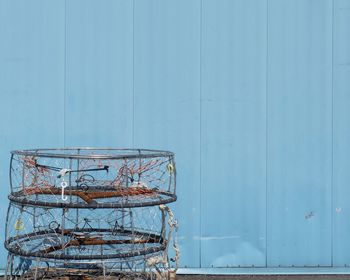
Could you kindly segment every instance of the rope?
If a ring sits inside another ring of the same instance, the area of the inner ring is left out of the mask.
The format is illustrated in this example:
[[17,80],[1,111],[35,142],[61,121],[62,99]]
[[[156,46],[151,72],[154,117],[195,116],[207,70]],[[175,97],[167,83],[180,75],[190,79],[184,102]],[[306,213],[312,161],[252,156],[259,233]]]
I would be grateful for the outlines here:
[[168,206],[162,204],[162,205],[159,206],[160,209],[164,214],[167,213],[169,217],[168,221],[169,229],[168,236],[168,240],[163,256],[157,256],[150,258],[146,261],[149,266],[155,266],[159,264],[164,264],[165,266],[169,266],[168,259],[168,250],[169,242],[171,239],[172,232],[175,228],[175,236],[173,240],[173,249],[175,252],[175,257],[170,260],[176,263],[175,268],[173,271],[176,272],[179,266],[180,252],[177,238],[178,224],[177,220],[176,220],[172,211]]

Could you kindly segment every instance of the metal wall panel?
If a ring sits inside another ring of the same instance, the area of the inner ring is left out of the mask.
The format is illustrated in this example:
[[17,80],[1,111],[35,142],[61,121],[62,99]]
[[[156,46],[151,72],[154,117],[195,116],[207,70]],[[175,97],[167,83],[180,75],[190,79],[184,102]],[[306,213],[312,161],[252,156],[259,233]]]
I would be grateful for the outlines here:
[[333,106],[334,110],[333,115],[333,149],[334,153],[333,157],[334,161],[333,172],[333,183],[334,187],[333,194],[333,200],[334,206],[332,210],[334,218],[334,234],[333,239],[334,249],[333,253],[334,259],[334,265],[339,266],[350,265],[350,242],[349,238],[350,232],[350,225],[349,221],[350,209],[350,197],[349,193],[350,171],[350,146],[349,148],[350,138],[349,112],[350,104],[350,1],[344,0],[335,0],[334,5],[333,49]]
[[67,1],[66,14],[66,94],[65,101],[65,146],[102,146],[125,147],[130,145],[132,137],[132,121],[133,99],[132,95],[133,81],[133,47],[133,10],[132,1],[126,0],[106,0],[102,1],[88,0]]
[[135,89],[134,96],[134,146],[173,150],[176,154],[177,170],[177,179],[179,203],[175,205],[175,212],[180,222],[179,241],[182,250],[181,255],[181,266],[199,267],[199,239],[200,235],[199,226],[200,209],[199,205],[200,155],[199,123],[200,119],[199,104],[199,74],[200,2],[184,0],[154,0],[150,1],[136,0],[134,18],[135,24],[134,67],[135,71],[134,82]]
[[[349,118],[350,4],[348,0],[110,0],[99,1],[91,0],[47,1],[1,0],[0,6],[0,157],[2,164],[0,180],[3,190],[8,189],[7,169],[10,149],[21,148],[82,145],[96,146],[145,147],[174,150],[177,156],[179,202],[174,205],[180,224],[179,240],[182,252],[181,266],[195,267],[282,266],[349,266],[349,206],[348,190],[349,174],[348,143],[350,139]],[[0,229],[2,238],[6,206],[4,202],[0,207]],[[6,251],[0,249],[0,268],[4,267]],[[6,192],[2,191],[0,199],[6,201]]]
[[268,182],[267,199],[268,210],[267,223],[267,266],[331,266],[331,243],[332,233],[331,204],[332,150],[332,0],[315,1],[293,0],[269,0],[268,47],[268,93],[267,97],[268,117],[268,155],[267,178]]
[[201,259],[202,267],[251,266],[265,266],[266,244],[266,204],[265,196],[266,182],[266,102],[266,2],[258,0],[241,1],[221,0],[223,1],[204,0],[202,8],[202,36],[201,99],[202,103],[201,118],[201,152],[202,156],[201,167]]
[[5,222],[7,206],[7,195],[9,191],[9,184],[8,175],[10,156],[9,151],[13,149],[58,146],[63,145],[63,125],[64,111],[62,94],[64,85],[64,3],[60,1],[30,0],[1,0],[0,5],[0,149],[0,240],[0,268],[4,268],[7,254],[3,247]]

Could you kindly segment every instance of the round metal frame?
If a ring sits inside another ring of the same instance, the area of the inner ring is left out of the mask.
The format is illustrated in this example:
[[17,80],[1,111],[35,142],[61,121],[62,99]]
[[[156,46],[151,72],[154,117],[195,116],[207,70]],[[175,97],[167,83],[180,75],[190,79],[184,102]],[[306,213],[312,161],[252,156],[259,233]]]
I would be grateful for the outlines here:
[[167,264],[166,258],[161,252],[146,256],[140,256],[124,259],[117,259],[86,261],[76,261],[72,263],[68,263],[62,260],[56,260],[18,256],[9,253],[7,264],[7,268],[5,272],[5,280],[33,280],[56,279],[73,279],[96,280],[116,279],[131,280],[170,280],[174,279],[174,272],[171,272],[170,268]]
[[88,208],[129,208],[165,204],[176,201],[176,172],[174,156],[173,152],[141,149],[116,149],[69,148],[65,149],[39,149],[12,151],[10,171],[10,178],[11,194],[7,197],[16,204],[47,207]]

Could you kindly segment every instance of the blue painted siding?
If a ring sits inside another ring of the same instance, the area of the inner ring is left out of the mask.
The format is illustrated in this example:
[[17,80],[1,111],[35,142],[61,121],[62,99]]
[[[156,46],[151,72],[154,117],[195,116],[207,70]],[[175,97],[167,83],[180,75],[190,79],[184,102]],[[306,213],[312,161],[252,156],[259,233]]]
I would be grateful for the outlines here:
[[[55,0],[0,0],[0,183],[3,190],[0,194],[0,230],[2,243],[7,200],[9,150],[19,148],[62,146],[100,146],[157,148],[173,150],[177,156],[179,201],[174,204],[180,223],[179,239],[182,252],[181,266],[194,268],[221,267],[276,267],[307,266],[342,267],[350,264],[349,183],[350,97],[350,2],[346,0],[73,0],[66,1]],[[5,265],[6,252],[0,248],[0,268]]]
[[268,211],[267,224],[268,233],[267,240],[267,258],[269,266],[305,266],[330,266],[332,262],[332,217],[331,201],[332,177],[332,0],[313,1],[295,0],[270,0],[268,8],[269,19],[268,28],[268,89],[267,96],[268,130],[267,177],[268,181],[267,198]]
[[0,183],[1,187],[0,198],[0,240],[1,244],[0,255],[0,268],[5,267],[6,255],[2,245],[4,241],[4,228],[7,209],[7,194],[9,190],[8,174],[9,170],[9,151],[18,147],[30,148],[36,146],[59,146],[64,144],[64,62],[64,37],[64,3],[60,1],[35,0],[31,1],[21,0],[0,1],[0,145]]
[[350,11],[350,1],[336,0],[334,3],[334,25],[333,34],[334,38],[333,45],[333,98],[334,116],[333,123],[334,151],[333,155],[334,163],[333,169],[334,185],[333,199],[334,207],[333,211],[334,223],[334,265],[341,266],[350,265],[350,246],[349,237],[350,225],[348,217],[350,214],[350,200],[349,191],[350,171],[349,173],[350,160],[348,156],[350,151],[349,147],[350,135],[349,115],[350,101]]
[[201,114],[201,152],[202,156],[201,213],[201,262],[203,267],[250,266],[265,266],[266,262],[266,156],[266,29],[266,1],[257,0],[241,1],[223,1],[205,0],[202,5]]
[[141,0],[136,0],[134,8],[134,110],[134,146],[168,149],[176,152],[176,163],[178,167],[177,190],[178,196],[182,198],[175,206],[174,210],[179,217],[187,217],[185,222],[181,222],[179,233],[179,242],[182,249],[182,263],[189,267],[199,267],[200,230],[199,226],[200,216],[200,125],[199,89],[200,85],[199,63],[200,29],[200,1],[190,1],[186,0],[168,1],[160,0],[148,2]]
[[94,0],[75,0],[66,2],[66,81],[65,104],[65,146],[72,146],[129,146],[132,140],[133,90],[133,5],[131,0],[107,0],[100,3]]

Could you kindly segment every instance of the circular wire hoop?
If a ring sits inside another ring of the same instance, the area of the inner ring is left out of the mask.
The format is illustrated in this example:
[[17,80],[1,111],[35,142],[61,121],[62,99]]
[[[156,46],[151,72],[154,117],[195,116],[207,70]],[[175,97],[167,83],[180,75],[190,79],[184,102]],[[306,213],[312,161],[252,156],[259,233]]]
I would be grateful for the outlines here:
[[136,280],[170,280],[175,279],[175,274],[163,260],[164,256],[160,253],[156,253],[145,257],[136,257],[125,259],[111,260],[98,260],[93,262],[89,261],[78,261],[74,263],[67,263],[63,261],[46,259],[30,258],[9,254],[7,269],[5,273],[5,280],[33,280],[56,279],[61,279],[107,280],[111,279]]
[[10,204],[7,216],[5,246],[8,251],[13,254],[28,257],[68,260],[91,260],[125,258],[146,255],[165,250],[168,241],[167,232],[169,228],[165,218],[165,212],[161,210],[157,206],[132,209],[82,209],[78,210],[74,209],[40,208],[28,206],[19,206],[15,204]]
[[44,149],[13,151],[11,156],[10,177],[11,193],[8,198],[13,202],[22,205],[29,205],[46,207],[71,208],[130,208],[166,204],[176,201],[176,167],[173,153],[166,151],[135,149],[104,149],[82,148],[68,148],[66,149]]

